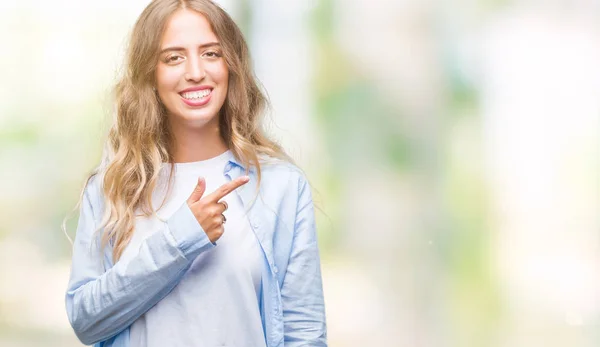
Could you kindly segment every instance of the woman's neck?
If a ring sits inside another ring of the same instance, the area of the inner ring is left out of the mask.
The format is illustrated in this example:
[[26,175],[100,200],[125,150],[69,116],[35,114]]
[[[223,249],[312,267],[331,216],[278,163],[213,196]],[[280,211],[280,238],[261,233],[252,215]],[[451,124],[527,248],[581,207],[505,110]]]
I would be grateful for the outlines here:
[[217,156],[229,149],[220,134],[218,125],[214,126],[208,124],[201,128],[180,128],[172,129],[174,138],[173,157],[173,162],[178,163],[195,162],[209,159]]

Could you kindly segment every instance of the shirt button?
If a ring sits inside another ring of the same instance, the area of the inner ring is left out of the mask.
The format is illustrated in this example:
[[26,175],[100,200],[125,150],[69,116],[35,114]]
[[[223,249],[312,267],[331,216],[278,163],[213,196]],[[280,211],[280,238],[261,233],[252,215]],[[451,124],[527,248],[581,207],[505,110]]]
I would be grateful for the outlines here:
[[277,266],[274,266],[274,272],[277,273],[278,273],[278,269]]

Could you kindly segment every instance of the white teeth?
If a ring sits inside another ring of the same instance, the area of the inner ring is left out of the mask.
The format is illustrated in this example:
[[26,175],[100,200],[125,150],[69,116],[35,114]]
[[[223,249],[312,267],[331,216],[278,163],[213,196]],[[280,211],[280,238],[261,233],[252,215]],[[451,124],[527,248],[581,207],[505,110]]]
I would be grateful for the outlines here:
[[187,99],[198,99],[203,98],[207,96],[211,93],[211,89],[203,89],[203,90],[191,92],[182,93],[182,96]]

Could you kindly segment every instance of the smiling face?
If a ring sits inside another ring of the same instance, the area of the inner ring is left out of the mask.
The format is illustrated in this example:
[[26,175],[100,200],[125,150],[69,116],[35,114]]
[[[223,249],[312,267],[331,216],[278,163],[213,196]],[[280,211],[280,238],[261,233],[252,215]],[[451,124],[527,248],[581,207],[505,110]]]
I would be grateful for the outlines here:
[[176,127],[185,127],[202,128],[208,125],[218,127],[219,120],[218,115],[227,95],[229,74],[220,43],[206,18],[196,11],[182,9],[175,12],[168,21],[161,39],[159,59],[156,68],[156,89],[160,99],[166,108],[170,123]]

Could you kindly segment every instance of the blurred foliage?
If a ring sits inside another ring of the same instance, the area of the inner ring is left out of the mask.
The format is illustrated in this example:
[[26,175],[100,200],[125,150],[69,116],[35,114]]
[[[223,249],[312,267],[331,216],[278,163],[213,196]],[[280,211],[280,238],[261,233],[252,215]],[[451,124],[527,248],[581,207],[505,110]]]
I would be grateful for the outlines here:
[[324,249],[335,249],[343,235],[343,231],[335,227],[344,224],[342,220],[344,212],[339,209],[341,194],[340,190],[341,184],[340,179],[347,171],[365,163],[383,166],[391,166],[398,171],[406,170],[411,164],[412,152],[409,140],[400,127],[391,120],[398,120],[401,112],[396,106],[388,104],[378,93],[376,86],[364,76],[362,71],[352,64],[351,58],[345,54],[333,36],[333,26],[336,10],[333,0],[321,0],[312,12],[311,28],[317,53],[315,57],[316,69],[314,78],[313,97],[316,103],[315,120],[325,140],[325,151],[329,164],[326,170],[321,171],[321,186],[327,189],[329,223],[319,222],[321,242]]

